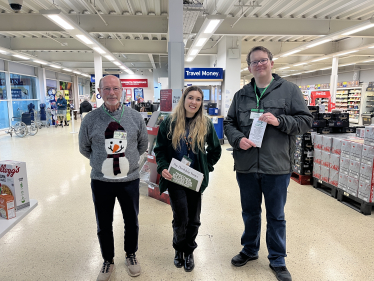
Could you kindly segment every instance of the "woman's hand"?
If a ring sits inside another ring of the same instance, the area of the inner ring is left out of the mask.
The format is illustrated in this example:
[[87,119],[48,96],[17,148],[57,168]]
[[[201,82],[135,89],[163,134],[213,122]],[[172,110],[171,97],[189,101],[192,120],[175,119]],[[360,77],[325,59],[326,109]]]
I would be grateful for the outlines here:
[[165,178],[165,179],[170,181],[172,179],[172,175],[169,173],[167,169],[165,169],[163,170],[161,175],[163,175],[161,176]]

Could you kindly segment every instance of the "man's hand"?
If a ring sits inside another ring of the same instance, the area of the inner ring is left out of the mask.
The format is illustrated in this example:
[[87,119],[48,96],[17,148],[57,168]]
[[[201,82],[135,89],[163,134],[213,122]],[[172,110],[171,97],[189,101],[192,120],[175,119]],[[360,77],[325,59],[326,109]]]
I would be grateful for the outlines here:
[[166,179],[170,181],[172,179],[172,175],[169,173],[167,169],[164,169],[162,172],[162,177],[164,177]]
[[268,124],[275,126],[279,126],[279,122],[278,120],[272,113],[268,112],[263,114],[262,114],[260,118],[258,119],[265,122]]
[[248,139],[244,137],[240,140],[240,148],[243,150],[247,150],[252,147],[256,147],[256,146],[253,142]]

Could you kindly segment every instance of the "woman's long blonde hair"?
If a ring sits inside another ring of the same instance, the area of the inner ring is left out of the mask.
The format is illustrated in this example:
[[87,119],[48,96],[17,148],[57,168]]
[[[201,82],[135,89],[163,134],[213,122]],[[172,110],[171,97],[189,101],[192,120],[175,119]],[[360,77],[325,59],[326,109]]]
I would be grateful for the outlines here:
[[[169,129],[168,138],[172,140],[172,145],[175,150],[180,149],[180,142],[185,136],[186,128],[185,123],[186,115],[186,111],[184,106],[186,98],[189,92],[194,91],[198,91],[201,95],[201,105],[198,111],[196,112],[189,125],[189,135],[185,137],[187,137],[191,138],[191,147],[193,152],[197,155],[197,148],[204,152],[205,150],[205,138],[208,132],[208,122],[207,118],[203,113],[203,92],[199,87],[195,86],[191,86],[186,88],[183,94],[174,111],[171,116],[170,128]],[[175,122],[174,133],[172,130],[172,124]]]

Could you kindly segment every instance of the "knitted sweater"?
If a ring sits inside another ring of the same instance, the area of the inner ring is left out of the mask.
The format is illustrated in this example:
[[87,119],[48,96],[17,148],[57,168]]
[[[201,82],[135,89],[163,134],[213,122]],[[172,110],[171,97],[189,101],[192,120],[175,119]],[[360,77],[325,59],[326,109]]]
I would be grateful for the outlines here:
[[[106,112],[103,105],[93,111],[84,118],[81,125],[79,135],[79,152],[90,160],[91,172],[91,179],[93,179],[110,182],[125,182],[134,180],[139,178],[139,157],[147,150],[148,142],[148,138],[146,126],[142,117],[137,111],[123,105],[121,108],[112,113]],[[118,124],[111,116],[121,122]],[[121,119],[122,110],[123,106],[123,115]]]

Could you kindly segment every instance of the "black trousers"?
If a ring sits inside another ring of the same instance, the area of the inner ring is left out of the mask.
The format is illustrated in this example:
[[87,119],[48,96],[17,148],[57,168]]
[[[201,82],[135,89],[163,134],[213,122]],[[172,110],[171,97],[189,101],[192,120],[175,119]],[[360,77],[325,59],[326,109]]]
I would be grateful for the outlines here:
[[105,182],[97,180],[91,180],[92,195],[95,208],[97,227],[97,233],[100,245],[102,256],[105,261],[111,261],[114,257],[114,241],[112,223],[113,225],[113,213],[116,197],[121,207],[124,223],[124,249],[126,253],[135,253],[138,248],[138,238],[139,226],[138,222],[139,204],[139,179],[128,182],[120,182],[116,183],[112,182]]
[[201,225],[200,221],[201,205],[201,193],[193,191],[174,183],[170,182],[168,189],[173,215],[172,228],[173,226],[173,246],[175,250],[189,254],[193,252],[197,246],[195,240],[198,233],[199,226]]

